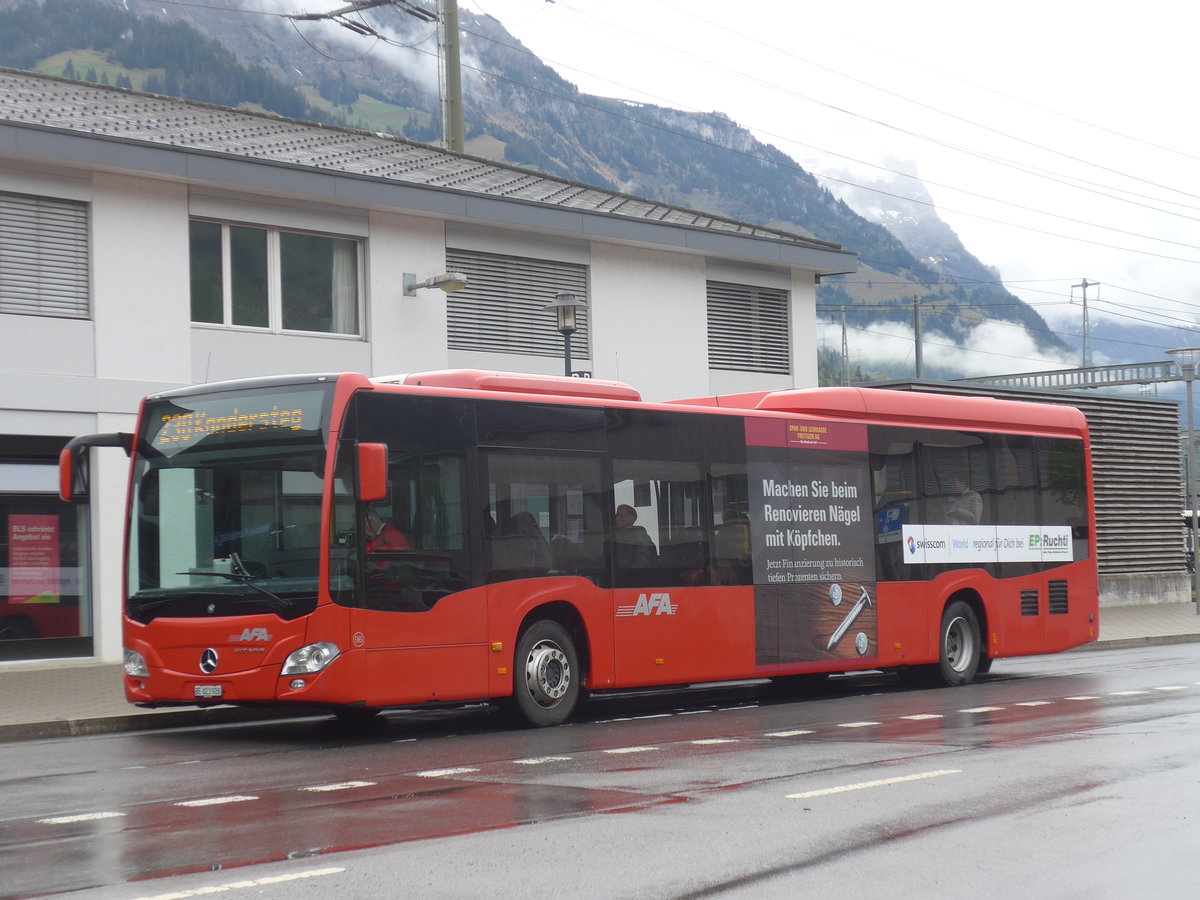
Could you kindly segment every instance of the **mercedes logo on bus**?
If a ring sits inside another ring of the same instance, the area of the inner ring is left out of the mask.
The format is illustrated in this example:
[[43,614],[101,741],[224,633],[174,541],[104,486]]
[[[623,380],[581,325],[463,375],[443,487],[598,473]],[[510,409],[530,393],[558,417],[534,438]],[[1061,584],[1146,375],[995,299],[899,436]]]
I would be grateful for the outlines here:
[[210,674],[217,668],[218,662],[218,655],[216,649],[208,648],[201,653],[199,667],[202,673],[206,674]]

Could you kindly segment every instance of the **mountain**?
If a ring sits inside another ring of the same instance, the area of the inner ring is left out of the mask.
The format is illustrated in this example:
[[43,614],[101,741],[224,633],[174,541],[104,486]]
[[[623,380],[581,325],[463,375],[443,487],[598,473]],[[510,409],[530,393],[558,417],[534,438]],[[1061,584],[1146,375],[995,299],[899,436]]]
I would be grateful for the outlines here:
[[[923,229],[910,228],[902,209],[874,221],[857,213],[779,149],[762,142],[721,112],[700,114],[584,94],[535,57],[496,21],[460,10],[467,152],[577,181],[836,242],[860,255],[861,270],[853,276],[826,278],[818,290],[818,306],[829,317],[869,332],[879,323],[911,328],[914,302],[921,299],[926,332],[962,345],[981,324],[997,318],[1021,325],[1036,349],[1061,352],[1066,347],[1035,311],[996,283],[998,278],[964,248],[950,229],[934,230],[935,214],[923,211]],[[428,21],[430,2],[407,0],[344,17],[352,32],[330,21],[301,21],[242,7],[242,0],[213,0],[203,5],[128,5],[127,0],[0,0],[0,64],[393,134],[428,143],[440,135],[435,23]],[[910,367],[880,373],[904,376]]]

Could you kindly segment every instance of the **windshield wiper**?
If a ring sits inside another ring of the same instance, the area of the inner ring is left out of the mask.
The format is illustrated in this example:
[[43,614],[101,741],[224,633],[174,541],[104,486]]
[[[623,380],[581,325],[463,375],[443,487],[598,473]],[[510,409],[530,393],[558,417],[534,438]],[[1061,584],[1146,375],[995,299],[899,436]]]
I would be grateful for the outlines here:
[[223,572],[211,570],[199,570],[193,569],[176,573],[180,575],[194,575],[219,577],[245,585],[275,601],[283,609],[291,610],[292,601],[276,594],[256,583],[257,577],[248,572],[237,553],[231,553],[230,557],[236,569],[232,572]]

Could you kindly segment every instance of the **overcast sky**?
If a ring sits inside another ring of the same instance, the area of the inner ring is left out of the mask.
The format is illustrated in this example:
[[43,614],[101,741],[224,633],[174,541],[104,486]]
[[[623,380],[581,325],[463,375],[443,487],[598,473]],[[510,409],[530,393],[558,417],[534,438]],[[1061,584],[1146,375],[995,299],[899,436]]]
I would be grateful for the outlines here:
[[799,2],[795,0],[460,0],[460,7],[495,17],[530,49],[584,91],[700,111],[721,111],[793,157],[836,193],[842,180],[865,184],[885,173],[870,164],[921,175],[943,216],[977,257],[1000,270],[1007,286],[1053,322],[1079,324],[1079,282],[1100,282],[1088,291],[1092,318],[1116,312],[1178,324],[1196,321],[1200,306],[1200,146],[1194,97],[1198,14],[1179,2],[1148,0],[1135,4],[1019,0],[990,4],[958,0]]

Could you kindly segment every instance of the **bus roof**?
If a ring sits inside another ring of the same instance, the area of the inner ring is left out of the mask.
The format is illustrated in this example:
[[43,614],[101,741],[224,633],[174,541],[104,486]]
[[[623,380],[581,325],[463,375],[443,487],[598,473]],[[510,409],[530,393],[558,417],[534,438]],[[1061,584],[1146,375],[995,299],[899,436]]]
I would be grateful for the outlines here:
[[452,388],[465,390],[560,396],[597,400],[641,401],[641,395],[636,389],[622,382],[597,379],[542,375],[471,369],[449,369],[371,378],[374,383]]
[[758,392],[706,398],[672,401],[676,404],[790,413],[802,415],[883,423],[918,423],[938,427],[962,427],[966,426],[1019,428],[1061,432],[1078,435],[1086,432],[1086,419],[1079,410],[1066,405],[1007,400],[986,397],[852,387],[834,387]]
[[[836,387],[765,391],[647,403],[651,406],[709,408],[727,412],[746,411],[790,414],[842,420],[935,427],[1020,430],[1077,435],[1087,434],[1086,417],[1076,408],[1060,404],[1005,400],[989,397],[853,387]],[[219,391],[262,389],[305,383],[330,383],[347,379],[366,385],[411,386],[496,394],[538,396],[583,402],[643,403],[640,393],[630,385],[618,381],[463,368],[438,370],[368,378],[356,373],[271,376],[189,386],[154,394],[148,399],[169,398]]]

